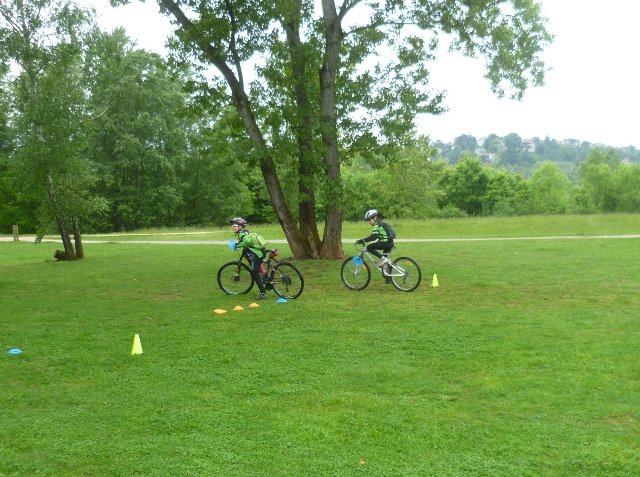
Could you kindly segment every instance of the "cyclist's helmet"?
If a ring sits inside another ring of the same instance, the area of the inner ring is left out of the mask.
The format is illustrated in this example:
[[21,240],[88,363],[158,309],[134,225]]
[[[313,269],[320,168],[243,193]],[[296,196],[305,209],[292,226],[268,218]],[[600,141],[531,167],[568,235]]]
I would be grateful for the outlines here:
[[235,224],[240,226],[244,228],[247,224],[247,221],[244,219],[240,217],[235,217],[237,218],[233,218],[230,222],[230,224]]
[[367,221],[372,218],[378,216],[378,211],[375,209],[371,209],[366,212],[364,216],[364,220]]

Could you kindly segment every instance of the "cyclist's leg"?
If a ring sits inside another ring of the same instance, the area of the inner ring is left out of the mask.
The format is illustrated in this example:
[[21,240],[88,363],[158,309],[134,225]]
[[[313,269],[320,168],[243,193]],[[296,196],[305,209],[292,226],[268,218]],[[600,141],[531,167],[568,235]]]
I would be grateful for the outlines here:
[[383,256],[382,255],[379,251],[379,250],[383,250],[385,247],[386,242],[374,242],[369,244],[368,244],[366,248],[368,252],[375,256],[379,259]]
[[383,270],[383,276],[385,276],[385,283],[392,283],[388,275],[392,273],[392,269],[390,255],[391,251],[394,247],[394,243],[391,241],[387,241],[380,244],[385,246],[381,249],[383,253],[384,257],[386,257],[389,261],[384,265]]
[[376,242],[372,243],[367,246],[367,251],[372,254],[381,259],[383,254],[388,257],[389,254],[394,246],[394,243],[390,241],[384,242]]
[[263,282],[261,273],[260,272],[260,267],[262,260],[254,253],[250,249],[245,249],[244,252],[251,265],[251,269],[254,280],[258,286],[261,294],[265,294],[266,292],[265,286]]
[[389,257],[390,254],[392,249],[394,248],[394,242],[392,241],[388,241],[386,242],[382,242],[379,244],[384,245],[384,247],[380,249],[382,250],[384,255],[388,257]]

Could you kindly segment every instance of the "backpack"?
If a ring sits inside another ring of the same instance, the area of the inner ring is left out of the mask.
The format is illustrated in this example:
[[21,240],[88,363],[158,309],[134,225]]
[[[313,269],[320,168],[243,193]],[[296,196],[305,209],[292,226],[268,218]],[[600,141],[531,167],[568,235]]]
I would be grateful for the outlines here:
[[379,224],[383,227],[387,234],[388,240],[392,240],[396,238],[396,234],[392,226],[386,222],[382,222]]
[[250,237],[248,237],[251,241],[256,247],[265,250],[268,242],[259,234],[255,232],[251,232],[247,235]]

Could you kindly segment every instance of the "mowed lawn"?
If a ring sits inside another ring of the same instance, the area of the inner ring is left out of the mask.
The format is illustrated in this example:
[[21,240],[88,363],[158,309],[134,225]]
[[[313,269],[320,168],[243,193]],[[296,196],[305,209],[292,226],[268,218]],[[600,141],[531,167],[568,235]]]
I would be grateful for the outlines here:
[[[340,261],[295,261],[306,277],[305,291],[299,299],[278,304],[274,295],[253,309],[255,290],[245,296],[226,296],[216,287],[215,274],[220,265],[236,256],[224,245],[86,244],[86,259],[72,264],[52,260],[57,243],[0,242],[0,476],[640,476],[640,238],[560,239],[400,243],[394,255],[410,255],[423,267],[423,283],[414,293],[399,292],[375,275],[366,291],[352,292],[340,284]],[[500,229],[506,222],[521,235],[542,235],[520,221],[481,222],[487,236],[517,235]],[[611,217],[598,233],[632,233],[639,216]],[[399,225],[403,238],[423,238],[430,224]],[[593,231],[563,222],[560,233],[583,235]],[[367,235],[367,224],[347,225],[348,237]],[[144,354],[131,356],[134,334],[140,334]],[[464,237],[464,221],[446,224]],[[434,272],[440,286],[431,287]],[[6,354],[17,347],[22,354]],[[212,309],[229,311],[217,316]]]

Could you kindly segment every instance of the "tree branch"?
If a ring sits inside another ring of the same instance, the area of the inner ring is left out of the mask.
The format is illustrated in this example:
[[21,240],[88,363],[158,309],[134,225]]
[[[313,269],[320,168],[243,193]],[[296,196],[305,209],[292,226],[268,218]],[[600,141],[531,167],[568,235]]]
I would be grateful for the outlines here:
[[365,0],[345,0],[341,6],[340,7],[338,14],[338,18],[341,23],[344,18],[347,14],[350,11],[354,8],[359,4],[363,2]]
[[414,25],[419,25],[414,22],[388,22],[380,21],[358,27],[356,27],[344,33],[344,37],[351,35],[364,31],[375,29],[382,27],[402,27]]
[[174,0],[159,0],[162,4],[174,17],[185,31],[189,34],[191,38],[199,47],[208,59],[222,74],[230,87],[235,100],[239,102],[244,102],[241,96],[245,93],[241,80],[237,78],[229,66],[220,50],[216,48],[208,42],[204,40],[202,34],[196,26],[184,13]]
[[229,0],[225,0],[225,5],[227,9],[229,16],[231,26],[230,49],[233,60],[240,85],[244,88],[244,83],[242,70],[240,58],[238,54],[237,47],[236,39],[237,25],[235,14],[234,14],[231,2]]

